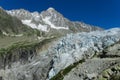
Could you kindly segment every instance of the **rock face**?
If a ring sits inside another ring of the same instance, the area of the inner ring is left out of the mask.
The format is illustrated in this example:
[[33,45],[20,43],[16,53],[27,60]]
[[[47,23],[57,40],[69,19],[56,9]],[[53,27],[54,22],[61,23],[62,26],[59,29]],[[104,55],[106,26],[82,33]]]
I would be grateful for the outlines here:
[[[50,43],[44,44],[46,41],[42,42],[36,47],[32,47],[31,49],[24,50],[24,48],[20,49],[22,48],[15,49],[10,55],[9,53],[5,54],[1,54],[0,59],[0,79],[3,80],[49,80],[51,77],[51,80],[61,80],[60,77],[52,78],[53,76],[57,76],[60,71],[62,70],[63,72],[61,72],[63,80],[97,80],[102,78],[106,78],[106,75],[108,80],[112,80],[111,79],[110,75],[113,74],[116,76],[120,75],[119,74],[119,67],[120,63],[119,54],[120,54],[119,50],[120,44],[119,45],[120,37],[120,31],[119,27],[114,29],[103,31],[96,31],[88,33],[83,32],[83,33],[70,34],[56,41]],[[74,64],[74,63],[79,61],[81,60],[84,59],[85,61],[81,63],[80,62],[74,67],[68,70],[66,75],[63,74],[65,69],[67,69],[69,66]],[[107,74],[103,75],[104,71],[108,71],[110,68],[110,74]],[[115,71],[116,69],[117,71],[117,75]],[[40,46],[40,44],[44,45],[42,46]],[[115,70],[114,70],[111,68],[115,68]],[[51,42],[49,41],[47,41],[47,42]],[[111,77],[114,78],[114,77],[115,76]],[[117,65],[117,69],[116,68]]]
[[51,57],[48,57],[48,54],[47,56],[41,53],[40,55],[39,53],[39,49],[40,51],[43,47],[43,45],[47,47],[47,45],[45,43],[47,42],[46,39],[44,43],[44,40],[42,41],[34,46],[35,45],[31,45],[23,47],[24,46],[17,48],[16,47],[11,50],[7,52],[3,53],[0,52],[0,76],[1,80],[46,80],[46,79],[48,76],[49,68],[50,70],[52,63],[53,65]]

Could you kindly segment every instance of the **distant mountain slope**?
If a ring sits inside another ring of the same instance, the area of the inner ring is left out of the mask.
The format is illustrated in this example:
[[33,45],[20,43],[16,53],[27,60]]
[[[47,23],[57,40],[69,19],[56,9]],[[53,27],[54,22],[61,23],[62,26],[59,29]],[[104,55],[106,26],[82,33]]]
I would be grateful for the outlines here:
[[35,30],[31,28],[26,25],[23,24],[20,20],[15,17],[11,16],[10,15],[6,13],[6,11],[1,8],[0,9],[0,34],[2,35],[11,36],[9,35],[13,36],[17,36],[28,35],[34,35],[35,34]]
[[15,16],[22,21],[22,23],[27,25],[33,28],[35,28],[45,32],[50,32],[50,34],[52,30],[61,31],[67,32],[65,31],[72,32],[86,32],[98,30],[102,30],[101,28],[94,26],[89,25],[82,22],[73,22],[69,20],[66,18],[64,18],[64,16],[58,12],[53,8],[50,8],[48,9],[47,10],[40,13],[36,12],[32,12],[32,13],[26,10],[22,9],[15,10],[11,10],[7,11],[7,13],[13,16]]

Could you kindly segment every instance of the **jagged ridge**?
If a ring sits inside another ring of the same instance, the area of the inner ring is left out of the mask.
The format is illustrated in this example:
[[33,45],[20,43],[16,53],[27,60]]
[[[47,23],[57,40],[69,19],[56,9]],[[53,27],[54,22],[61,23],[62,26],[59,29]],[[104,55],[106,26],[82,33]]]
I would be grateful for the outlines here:
[[10,15],[15,16],[23,22],[23,24],[25,24],[33,28],[35,28],[46,32],[50,32],[52,30],[61,30],[61,29],[66,31],[67,30],[73,32],[79,32],[77,31],[81,32],[85,31],[86,32],[97,30],[102,30],[101,28],[94,26],[89,25],[81,22],[73,22],[69,20],[62,15],[53,8],[51,8],[47,9],[47,10],[40,13],[36,12],[32,12],[32,13],[28,11],[23,9],[13,10],[7,11]]

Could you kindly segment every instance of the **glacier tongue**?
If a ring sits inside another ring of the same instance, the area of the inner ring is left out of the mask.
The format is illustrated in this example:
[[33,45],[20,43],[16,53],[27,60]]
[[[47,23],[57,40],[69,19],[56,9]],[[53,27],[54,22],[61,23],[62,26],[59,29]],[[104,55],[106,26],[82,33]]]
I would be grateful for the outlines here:
[[56,74],[61,70],[77,61],[81,60],[83,58],[87,58],[85,59],[92,57],[96,52],[100,52],[101,51],[106,47],[111,45],[120,40],[120,28],[114,28],[114,29],[103,31],[96,31],[88,33],[82,32],[84,33],[70,34],[66,36],[68,37],[64,37],[57,42],[53,47],[50,48],[53,48],[49,50],[49,53],[54,53],[54,55],[53,59],[54,63],[52,68],[50,72],[49,73],[49,78],[53,77]]

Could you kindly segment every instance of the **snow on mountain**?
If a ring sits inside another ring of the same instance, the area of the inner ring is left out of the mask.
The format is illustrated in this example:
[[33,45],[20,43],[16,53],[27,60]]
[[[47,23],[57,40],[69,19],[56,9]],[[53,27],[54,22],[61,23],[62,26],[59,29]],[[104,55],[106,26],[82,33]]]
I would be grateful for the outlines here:
[[56,26],[49,21],[50,19],[50,17],[45,17],[47,18],[43,19],[43,21],[51,26],[51,28],[58,29],[70,29],[67,27],[68,28]]
[[22,9],[16,9],[18,10],[13,10],[7,11],[7,13],[13,16],[15,16],[19,19],[21,20],[22,19],[32,19],[32,15],[29,11]]
[[65,69],[68,65],[72,64],[77,61],[81,60],[83,58],[87,59],[92,57],[94,57],[92,56],[96,54],[96,52],[100,52],[105,48],[108,46],[109,46],[115,43],[120,40],[120,28],[116,28],[112,29],[104,31],[96,31],[88,33],[85,32],[81,33],[74,34],[70,34],[65,37],[64,37],[57,42],[56,43],[56,44],[49,49],[49,54],[54,54],[53,61],[54,63],[50,72],[49,73],[49,78],[50,78],[57,74],[60,70]]
[[40,25],[42,24],[37,25],[31,22],[33,21],[30,20],[22,20],[22,23],[27,25],[31,27],[32,28],[38,29],[46,32],[48,31],[47,28],[47,26],[45,25]]
[[73,22],[69,20],[66,18],[64,18],[64,16],[58,12],[53,8],[49,8],[45,11],[40,12],[42,13],[36,12],[30,12],[26,10],[22,9],[15,10],[11,10],[7,11],[7,13],[13,16],[15,16],[22,21],[22,23],[27,25],[33,28],[39,29],[39,30],[43,31],[48,32],[52,29],[61,30],[69,30],[74,32],[79,31],[85,31],[85,32],[97,30],[102,30],[102,29],[97,27],[88,25],[84,23],[84,24],[80,22]]
[[[48,16],[41,15],[44,14],[44,12],[41,14],[40,14],[37,12],[35,12],[31,13],[22,9],[18,10],[6,11],[13,16],[17,16],[20,20],[21,18],[22,23],[27,25],[31,27],[31,28],[35,28],[46,32],[49,31],[47,28],[49,25],[51,28],[58,29],[68,29],[68,26],[67,28],[65,27],[55,26],[50,20],[53,14],[53,11],[56,11],[52,8],[49,8],[47,11],[48,14],[52,14]],[[39,21],[45,21],[43,22],[47,25],[42,25],[42,23],[38,24],[34,23],[37,22],[39,23]],[[55,18],[56,20],[57,16],[55,13]],[[21,17],[22,15],[23,17],[24,18]],[[46,14],[46,11],[45,13]]]

